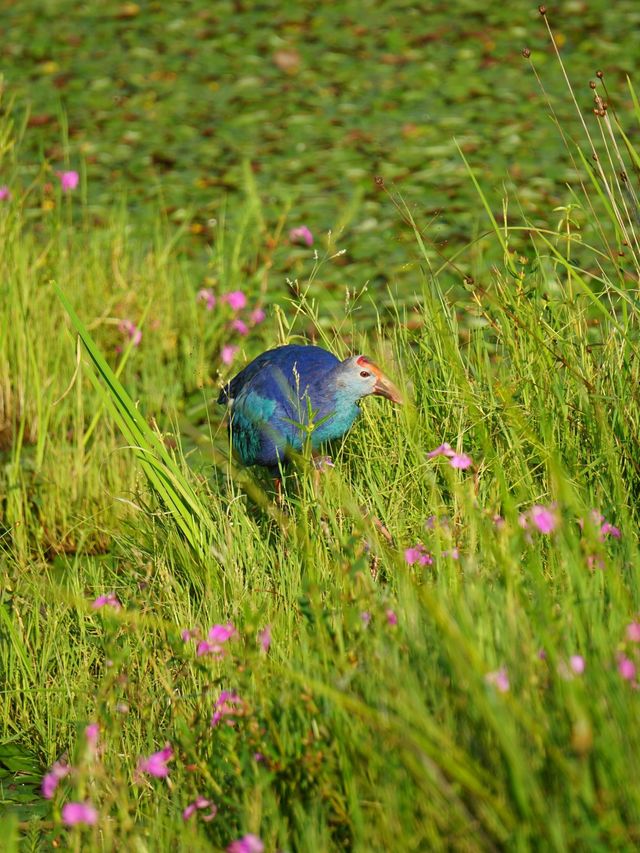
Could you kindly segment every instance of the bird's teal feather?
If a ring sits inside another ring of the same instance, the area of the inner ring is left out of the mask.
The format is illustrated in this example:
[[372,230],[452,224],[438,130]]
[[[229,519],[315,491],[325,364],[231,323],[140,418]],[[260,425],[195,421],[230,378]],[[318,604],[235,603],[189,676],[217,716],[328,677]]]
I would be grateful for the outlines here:
[[313,449],[317,449],[322,443],[340,438],[353,424],[361,410],[349,396],[346,400],[337,395],[334,401],[335,408],[333,412],[325,416],[324,420],[318,421],[318,425],[312,433],[311,442]]
[[251,391],[247,393],[241,393],[233,404],[232,427],[232,443],[244,464],[252,464],[260,451],[261,441],[261,432],[264,428],[264,424],[268,423],[276,408],[275,400],[264,397],[255,392]]

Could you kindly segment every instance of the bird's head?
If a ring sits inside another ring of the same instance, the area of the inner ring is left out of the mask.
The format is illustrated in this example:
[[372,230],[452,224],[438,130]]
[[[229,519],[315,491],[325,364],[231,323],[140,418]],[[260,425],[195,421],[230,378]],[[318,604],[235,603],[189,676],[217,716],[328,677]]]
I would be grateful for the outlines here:
[[357,399],[370,395],[378,395],[383,396],[397,404],[402,403],[402,398],[398,389],[376,364],[364,355],[358,355],[345,359],[341,364],[340,375],[337,383],[347,389]]

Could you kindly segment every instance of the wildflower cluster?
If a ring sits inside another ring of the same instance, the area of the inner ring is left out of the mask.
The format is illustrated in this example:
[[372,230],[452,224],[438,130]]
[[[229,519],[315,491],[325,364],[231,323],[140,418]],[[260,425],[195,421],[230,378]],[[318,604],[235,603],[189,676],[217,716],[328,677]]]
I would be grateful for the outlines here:
[[[63,826],[91,827],[99,824],[103,818],[96,806],[85,797],[67,798],[68,790],[61,796],[59,792],[61,782],[67,779],[84,793],[82,762],[93,762],[101,753],[99,724],[92,722],[84,728],[84,757],[79,765],[61,758],[53,764],[42,779],[41,788],[42,796],[49,800],[60,797],[65,800],[59,812]],[[182,642],[195,644],[196,657],[219,661],[227,655],[229,644],[239,634],[232,622],[212,624],[203,639],[203,632],[197,627],[181,630]],[[133,774],[133,783],[137,785],[150,785],[156,780],[165,781],[169,779],[178,760],[177,750],[171,742],[166,742],[163,747],[148,754],[139,756]],[[214,729],[220,726],[235,727],[240,719],[249,716],[249,706],[236,691],[222,689],[214,701],[209,726]],[[184,822],[197,818],[206,823],[214,820],[218,813],[218,805],[208,796],[197,791],[184,806],[181,813]],[[264,844],[257,835],[247,834],[231,841],[227,849],[238,851],[264,851]],[[93,610],[107,607],[119,611],[122,606],[113,591],[99,596],[90,603]],[[271,628],[267,625],[257,633],[257,646],[266,654],[271,644]],[[256,762],[265,761],[264,755],[257,751],[254,756]]]
[[[412,546],[405,548],[404,553],[404,559],[408,566],[416,565],[425,566],[430,566],[434,564],[434,559],[433,555],[425,546],[422,542],[418,542]],[[433,531],[437,529],[451,542],[453,536],[449,519],[445,516],[437,518],[434,514],[426,519],[424,528],[428,531]],[[461,557],[458,547],[452,544],[451,546],[441,552],[441,557],[457,560]]]
[[527,512],[520,514],[518,521],[521,528],[528,532],[533,528],[545,535],[551,534],[558,527],[559,519],[555,504],[548,507],[536,504],[530,508]]
[[625,632],[625,639],[616,655],[617,670],[622,679],[630,684],[636,690],[640,687],[637,677],[640,670],[640,622],[635,620],[627,625]]
[[[94,825],[98,819],[98,812],[90,802],[82,801],[68,801],[62,808],[61,815],[63,823],[68,826],[79,825]],[[43,798],[51,800],[55,796],[61,781],[66,778],[74,776],[77,772],[76,768],[64,760],[60,760],[55,762],[44,776],[41,785],[41,791]],[[92,723],[86,727],[84,732],[86,751],[91,760],[98,754],[99,728],[98,723]]]
[[207,639],[199,642],[197,648],[196,653],[198,657],[209,654],[219,658],[223,657],[225,653],[225,645],[236,633],[234,626],[230,622],[225,625],[217,624],[211,627],[207,635]]
[[[64,194],[72,193],[78,187],[80,178],[79,173],[74,170],[57,170],[55,173],[59,181],[61,192]],[[13,197],[13,193],[8,185],[2,184],[0,187],[0,202],[10,202]],[[45,191],[52,191],[51,184],[45,184]],[[52,202],[48,209],[55,207]]]
[[459,453],[453,450],[451,446],[445,442],[427,453],[427,458],[431,459],[440,456],[448,457],[450,466],[456,469],[465,470],[473,465],[473,461],[469,455],[465,453]]
[[[252,309],[244,320],[239,314],[248,306],[248,300],[246,294],[240,290],[231,291],[217,296],[211,288],[203,288],[198,293],[196,298],[198,302],[203,304],[206,310],[210,312],[214,310],[217,305],[226,306],[231,313],[227,323],[227,328],[229,332],[242,336],[246,336],[252,327],[256,326],[263,322],[266,316],[264,310],[259,306]],[[233,361],[238,350],[238,345],[231,343],[224,343],[220,351],[220,359],[224,365],[230,365]]]

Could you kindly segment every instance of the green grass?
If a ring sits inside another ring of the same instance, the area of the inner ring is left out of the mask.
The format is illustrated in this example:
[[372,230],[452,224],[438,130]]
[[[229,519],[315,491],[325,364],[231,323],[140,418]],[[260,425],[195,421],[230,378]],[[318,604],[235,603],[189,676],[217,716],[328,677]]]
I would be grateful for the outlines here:
[[[481,231],[490,230],[492,264],[482,262],[480,243],[449,265],[434,250],[426,221],[391,188],[387,198],[415,258],[410,292],[382,303],[351,283],[339,310],[323,300],[320,282],[341,272],[335,248],[306,259],[286,298],[270,291],[273,257],[295,252],[283,236],[286,204],[274,215],[247,169],[241,203],[234,199],[200,278],[181,251],[185,234],[159,217],[153,241],[139,238],[123,205],[96,229],[90,201],[54,193],[48,215],[34,219],[29,197],[17,193],[0,211],[0,346],[0,823],[6,849],[217,850],[250,831],[262,837],[267,850],[636,849],[640,841],[638,689],[618,671],[622,654],[640,667],[640,650],[626,632],[640,612],[638,525],[639,360],[637,153],[626,149],[639,117],[635,98],[628,116],[587,122],[599,160],[584,138],[581,155],[570,140],[581,125],[564,125],[567,160],[581,177],[544,221],[498,215],[474,156],[464,153]],[[220,380],[265,347],[305,337],[339,353],[367,351],[407,393],[402,409],[371,398],[356,426],[333,451],[335,467],[319,474],[302,458],[288,476],[282,506],[261,472],[239,471],[230,459],[222,413],[214,403]],[[211,313],[195,297],[204,284],[221,293],[242,287],[252,307],[267,305],[268,318],[245,338],[231,337],[232,311],[219,302]],[[230,622],[237,628],[222,657],[196,656],[196,640],[183,641],[181,631]],[[168,779],[136,778],[137,761],[170,743],[174,751]],[[65,828],[60,815],[64,802],[87,800],[99,811],[96,827]],[[75,767],[49,802],[40,797],[40,777],[63,756]],[[474,466],[461,472],[427,452],[444,442],[471,455]],[[552,508],[558,524],[549,535],[523,524],[535,504]],[[199,794],[216,803],[219,812],[211,823],[180,813]],[[224,689],[238,694],[237,714],[211,727],[216,700]],[[22,150],[9,127],[5,161],[20,173]],[[404,550],[422,542],[434,562],[408,565]],[[124,318],[139,324],[143,340],[133,347],[118,328]],[[621,537],[601,537],[592,509],[621,529]],[[100,723],[100,751],[89,750],[83,730],[91,721]],[[229,339],[240,345],[233,367],[224,367],[218,355]],[[92,609],[91,601],[112,591],[123,607]],[[619,154],[629,171],[629,189],[615,182]],[[505,669],[510,689],[499,691],[491,674]],[[267,625],[273,638],[267,653],[258,638]],[[583,674],[570,668],[575,655],[586,662]]]

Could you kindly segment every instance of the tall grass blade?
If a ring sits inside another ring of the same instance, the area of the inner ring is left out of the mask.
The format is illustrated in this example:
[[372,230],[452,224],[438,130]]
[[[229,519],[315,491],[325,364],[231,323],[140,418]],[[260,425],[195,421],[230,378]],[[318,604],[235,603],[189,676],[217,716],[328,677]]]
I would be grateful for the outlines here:
[[211,519],[184,474],[169,453],[157,433],[152,430],[121,383],[100,352],[89,332],[76,313],[59,285],[54,282],[53,286],[59,298],[83,344],[96,372],[90,371],[89,376],[93,385],[102,392],[107,407],[135,454],[152,488],[169,511],[175,522],[195,552],[204,558],[211,555],[207,544],[216,535]]

